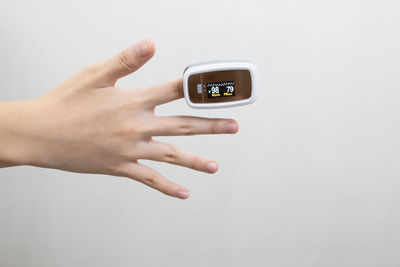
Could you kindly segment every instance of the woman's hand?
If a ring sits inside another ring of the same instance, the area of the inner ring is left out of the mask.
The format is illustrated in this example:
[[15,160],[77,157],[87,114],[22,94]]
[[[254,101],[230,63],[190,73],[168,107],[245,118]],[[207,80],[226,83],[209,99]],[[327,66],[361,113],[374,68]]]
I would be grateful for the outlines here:
[[181,98],[183,94],[181,79],[147,88],[125,90],[115,87],[116,80],[137,70],[151,58],[156,50],[151,40],[144,40],[130,47],[111,59],[89,65],[81,71],[55,88],[46,95],[34,100],[4,103],[0,104],[0,166],[30,165],[64,170],[73,172],[105,174],[128,177],[152,187],[168,195],[184,199],[190,195],[187,189],[168,180],[152,169],[138,162],[141,159],[160,161],[178,165],[209,173],[217,172],[218,166],[216,162],[184,151],[170,144],[153,140],[152,136],[163,136],[232,133],[238,132],[238,124],[232,119],[213,119],[184,116],[159,117],[154,115],[155,106]]

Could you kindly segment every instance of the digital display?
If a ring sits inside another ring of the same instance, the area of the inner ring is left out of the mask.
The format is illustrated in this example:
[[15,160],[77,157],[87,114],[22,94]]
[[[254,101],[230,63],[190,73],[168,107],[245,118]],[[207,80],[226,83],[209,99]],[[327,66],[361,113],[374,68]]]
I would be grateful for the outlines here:
[[233,81],[223,81],[225,82],[206,83],[208,99],[209,98],[214,98],[225,97],[234,96],[235,94],[235,82]]

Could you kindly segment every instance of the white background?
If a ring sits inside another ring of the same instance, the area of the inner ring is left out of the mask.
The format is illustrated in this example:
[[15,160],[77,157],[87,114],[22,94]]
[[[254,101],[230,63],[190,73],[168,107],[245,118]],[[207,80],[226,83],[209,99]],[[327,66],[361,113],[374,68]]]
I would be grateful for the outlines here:
[[158,50],[153,60],[136,73],[120,81],[119,86],[129,88],[149,86],[180,77],[186,65],[199,61],[229,58],[245,58],[257,66],[261,76],[260,99],[253,105],[221,110],[192,110],[181,100],[160,107],[157,111],[160,115],[178,114],[236,118],[240,124],[240,133],[231,136],[166,137],[162,139],[190,151],[216,159],[220,164],[219,173],[210,175],[162,163],[148,163],[170,179],[191,189],[191,198],[185,201],[170,198],[128,179],[94,175],[85,175],[28,167],[0,169],[0,266],[319,266],[400,266],[400,80],[400,2],[396,0],[334,0],[215,1],[152,1],[81,1],[44,1],[0,0],[0,102],[39,97],[87,64],[111,56],[138,40],[149,37],[155,41]]

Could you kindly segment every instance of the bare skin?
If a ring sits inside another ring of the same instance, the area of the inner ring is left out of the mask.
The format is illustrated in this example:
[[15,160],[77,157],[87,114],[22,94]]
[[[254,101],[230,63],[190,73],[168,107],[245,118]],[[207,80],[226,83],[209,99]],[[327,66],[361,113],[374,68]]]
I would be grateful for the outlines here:
[[184,199],[189,196],[189,190],[168,180],[151,168],[139,163],[140,159],[159,161],[174,164],[213,174],[218,168],[217,162],[185,151],[170,144],[153,140],[152,136],[165,136],[236,133],[238,129],[238,123],[231,119],[215,119],[185,116],[176,116],[160,117],[154,115],[154,108],[158,105],[167,103],[183,97],[182,80],[179,79],[147,88],[125,90],[114,86],[118,79],[136,71],[155,54],[155,46],[151,40],[146,39],[128,48],[110,59],[92,64],[88,66],[43,96],[33,100],[0,103],[0,167],[27,165],[65,170],[70,172],[104,174],[127,177],[147,185],[167,195]]

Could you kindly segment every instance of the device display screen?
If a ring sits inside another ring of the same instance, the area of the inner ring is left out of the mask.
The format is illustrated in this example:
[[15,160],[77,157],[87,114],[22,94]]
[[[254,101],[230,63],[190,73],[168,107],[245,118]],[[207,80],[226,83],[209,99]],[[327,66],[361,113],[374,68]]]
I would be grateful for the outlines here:
[[235,82],[233,81],[225,81],[223,82],[207,83],[206,85],[208,98],[215,98],[224,97],[235,96]]
[[190,102],[194,103],[203,103],[205,104],[231,102],[249,99],[252,95],[252,79],[250,71],[246,69],[233,69],[231,70],[219,70],[207,72],[196,73],[189,76],[187,80],[187,84]]

